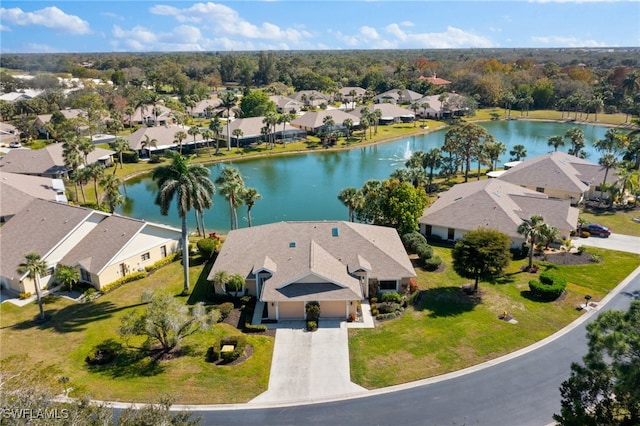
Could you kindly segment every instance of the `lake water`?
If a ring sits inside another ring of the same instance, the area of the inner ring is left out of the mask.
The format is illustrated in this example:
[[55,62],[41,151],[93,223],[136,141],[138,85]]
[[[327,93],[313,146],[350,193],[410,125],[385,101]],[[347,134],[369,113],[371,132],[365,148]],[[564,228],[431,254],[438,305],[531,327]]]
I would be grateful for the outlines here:
[[[212,181],[216,179],[224,166],[232,165],[238,169],[244,178],[246,186],[256,188],[263,198],[257,201],[252,210],[252,221],[254,225],[283,221],[328,220],[348,220],[348,211],[337,198],[338,191],[349,186],[360,188],[368,179],[386,179],[392,171],[403,166],[406,159],[416,150],[426,151],[434,147],[443,147],[446,129],[425,135],[408,137],[392,142],[335,152],[318,152],[240,161],[209,166]],[[507,152],[501,160],[500,164],[509,160],[508,152],[514,145],[521,144],[527,148],[527,159],[552,151],[547,145],[549,137],[563,134],[575,124],[519,121],[494,121],[480,124],[499,141],[507,145]],[[132,217],[179,227],[181,222],[174,206],[168,216],[162,216],[158,206],[154,204],[157,187],[150,177],[141,177],[128,182],[126,188],[127,205],[119,208],[118,212]],[[228,202],[216,194],[213,207],[205,213],[205,223],[208,231],[228,232],[230,225]],[[593,142],[604,137],[608,128],[581,124],[587,143],[586,149],[590,161],[597,162],[599,155],[592,147]],[[247,226],[245,205],[238,209],[240,227]],[[195,229],[194,216],[191,212],[188,218],[189,227]],[[566,152],[568,145],[559,149]]]

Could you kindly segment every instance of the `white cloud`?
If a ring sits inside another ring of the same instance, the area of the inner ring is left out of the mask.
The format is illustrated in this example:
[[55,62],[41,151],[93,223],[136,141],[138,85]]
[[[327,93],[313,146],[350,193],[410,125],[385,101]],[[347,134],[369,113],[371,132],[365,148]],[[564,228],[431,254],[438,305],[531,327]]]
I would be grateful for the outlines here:
[[88,22],[83,20],[77,16],[67,14],[57,7],[47,7],[33,12],[25,12],[19,8],[14,8],[10,9],[0,8],[0,20],[5,24],[12,24],[22,26],[39,25],[52,30],[58,33],[66,33],[74,35],[90,34],[91,30]]
[[549,36],[532,36],[531,41],[540,45],[543,45],[551,47],[611,47],[610,44],[589,39],[580,39],[573,37]]
[[0,31],[4,31],[9,32],[12,30],[10,28],[4,25],[0,24]]
[[359,33],[362,38],[369,40],[376,40],[380,38],[380,37],[378,33],[374,28],[368,26],[364,26],[360,28]]

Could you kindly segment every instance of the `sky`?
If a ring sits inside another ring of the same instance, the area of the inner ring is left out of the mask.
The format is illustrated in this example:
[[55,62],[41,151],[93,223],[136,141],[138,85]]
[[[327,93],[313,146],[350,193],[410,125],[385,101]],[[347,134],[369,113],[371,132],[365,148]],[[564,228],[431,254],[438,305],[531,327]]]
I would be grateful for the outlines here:
[[532,0],[488,1],[483,0],[415,1],[353,0],[331,1],[283,0],[210,2],[146,0],[121,1],[99,0],[17,1],[3,0],[0,4],[0,53],[225,51],[286,50],[496,48],[621,47],[640,47],[640,0]]

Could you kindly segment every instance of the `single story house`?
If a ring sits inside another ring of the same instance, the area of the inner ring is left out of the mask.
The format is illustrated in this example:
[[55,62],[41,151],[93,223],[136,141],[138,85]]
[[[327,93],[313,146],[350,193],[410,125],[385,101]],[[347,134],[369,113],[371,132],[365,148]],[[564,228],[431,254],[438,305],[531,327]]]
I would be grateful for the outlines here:
[[444,240],[458,241],[467,232],[482,227],[501,231],[510,237],[514,248],[520,247],[525,240],[523,235],[518,234],[517,228],[524,220],[538,214],[543,216],[545,223],[557,228],[561,239],[569,238],[571,231],[576,230],[578,218],[578,209],[571,206],[568,201],[551,198],[544,194],[496,179],[478,181],[454,185],[450,190],[440,194],[438,200],[425,209],[423,216],[419,219],[420,231],[428,238],[435,235]]
[[16,214],[32,201],[37,198],[64,203],[68,203],[65,193],[65,187],[63,179],[58,179],[1,172],[0,175],[0,223],[4,223]]
[[[599,185],[603,182],[606,170],[604,166],[561,152],[557,151],[525,160],[500,175],[498,179],[518,185],[547,195],[552,198],[568,200],[574,205],[585,199],[591,199],[600,196]],[[617,179],[617,170],[611,169],[607,176],[607,183],[614,183]]]
[[418,115],[425,118],[433,118],[438,119],[448,117],[452,115],[464,115],[466,102],[463,96],[455,93],[447,93],[445,94],[424,96],[415,102],[421,107],[418,111]]
[[439,77],[434,73],[431,77],[420,76],[418,79],[422,81],[425,81],[435,86],[447,86],[451,84],[451,81],[446,80]]
[[140,106],[136,108],[131,116],[125,116],[125,122],[129,125],[163,126],[168,125],[173,123],[173,114],[172,110],[160,104],[156,104],[155,107],[158,112],[154,111],[154,105],[145,105],[144,108]]
[[47,264],[47,272],[39,278],[41,287],[53,285],[55,268],[60,265],[78,268],[81,282],[90,284],[99,290],[118,279],[152,264],[177,251],[180,245],[181,233],[180,229],[46,200],[35,199],[0,228],[0,286],[16,293],[24,292],[35,294],[35,283],[24,274],[18,274],[17,269],[27,253],[36,252]]
[[26,89],[18,91],[0,94],[0,100],[5,101],[10,103],[14,103],[20,100],[28,100],[39,96],[45,91],[41,90],[29,89]]
[[0,122],[0,146],[8,146],[11,142],[20,142],[20,131],[14,126],[8,123]]
[[410,104],[413,103],[424,97],[424,95],[407,89],[393,89],[379,94],[374,97],[374,102],[377,103]]
[[[382,125],[389,124],[393,124],[399,122],[413,122],[415,119],[415,114],[410,110],[391,103],[381,103],[379,104],[375,104],[371,107],[366,107],[375,110],[380,110],[381,115],[377,123]],[[363,106],[350,112],[351,113],[361,118],[362,114],[362,110],[366,106]]]
[[[259,143],[267,140],[268,136],[265,134],[267,125],[263,121],[265,116],[256,117],[242,118],[231,121],[229,128],[231,141],[231,146],[237,146],[239,141],[239,146],[247,146],[253,143]],[[269,131],[269,134],[273,132],[275,141],[289,141],[297,139],[305,139],[307,135],[307,131],[283,124],[278,124],[274,133],[272,127]],[[232,133],[238,128],[242,132],[242,136],[236,136]],[[226,125],[225,127],[225,136],[226,134]]]
[[268,98],[276,104],[276,109],[278,113],[282,114],[286,113],[291,114],[297,114],[301,109],[304,105],[303,103],[290,98],[285,96],[277,95],[272,95]]
[[331,116],[335,124],[332,129],[341,131],[345,129],[344,125],[342,123],[347,119],[352,119],[354,127],[357,127],[360,123],[359,117],[351,113],[349,113],[336,109],[329,109],[331,110],[326,110],[307,112],[291,121],[291,126],[304,130],[311,133],[319,133],[327,129],[327,127],[324,122],[326,116]]
[[305,106],[312,106],[316,107],[324,103],[327,104],[330,102],[330,98],[326,95],[322,93],[315,90],[301,90],[303,91],[296,92],[291,95],[290,98],[301,103]]
[[[202,137],[202,128],[200,134],[195,135],[195,142],[193,136],[188,134],[190,127],[179,125],[165,125],[154,127],[142,127],[124,138],[128,143],[131,150],[138,152],[140,157],[147,157],[153,153],[161,153],[168,149],[177,149],[178,145],[176,134],[180,131],[184,132],[187,137],[182,142],[183,147],[191,147],[192,145],[201,146],[205,141]],[[155,141],[155,146],[147,146],[146,144]]]
[[[6,172],[26,175],[43,176],[60,179],[65,177],[70,169],[64,165],[63,152],[63,142],[51,144],[42,149],[35,150],[27,149],[15,149],[11,150],[4,156],[0,158],[0,172]],[[88,164],[97,163],[101,164],[106,167],[112,165],[112,156],[116,153],[113,151],[95,147],[94,151],[90,152],[87,157]]]
[[206,118],[211,118],[216,115],[216,111],[220,109],[219,108],[222,103],[220,99],[216,98],[212,98],[199,101],[193,108],[188,109],[191,117]]
[[[48,135],[48,131],[47,126],[51,120],[54,114],[42,114],[37,116],[34,122],[34,126],[38,133],[42,135]],[[88,114],[84,109],[78,109],[66,108],[59,111],[66,120],[88,119]],[[78,129],[85,129],[88,127],[83,124],[82,126],[78,125]]]
[[[267,306],[268,320],[305,319],[305,307],[308,302],[316,301],[320,303],[321,317],[345,319],[356,313],[357,302],[379,291],[404,291],[408,289],[410,279],[415,278],[416,274],[396,230],[392,228],[341,221],[325,221],[321,222],[281,222],[230,231],[208,277],[211,282],[218,271],[224,271],[229,274],[240,274],[245,280],[244,293],[255,296]],[[217,286],[214,291],[222,293],[225,289]]]

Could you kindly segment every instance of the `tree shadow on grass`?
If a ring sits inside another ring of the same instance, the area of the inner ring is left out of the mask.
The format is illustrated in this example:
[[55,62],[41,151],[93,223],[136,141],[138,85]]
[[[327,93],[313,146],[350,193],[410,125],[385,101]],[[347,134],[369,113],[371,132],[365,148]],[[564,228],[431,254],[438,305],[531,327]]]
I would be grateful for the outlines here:
[[200,274],[197,281],[194,286],[190,295],[187,301],[187,305],[193,305],[199,302],[210,303],[213,297],[213,286],[212,282],[208,281],[207,278],[210,272],[213,265],[213,261],[210,261],[205,265]]
[[149,356],[142,350],[129,349],[110,339],[96,346],[96,348],[107,345],[116,353],[115,359],[107,364],[99,365],[88,365],[89,372],[100,373],[115,378],[149,377],[163,373],[166,368],[161,362]]
[[114,314],[120,311],[143,305],[146,303],[140,303],[119,307],[109,301],[96,301],[92,302],[68,305],[60,309],[46,309],[45,313],[51,320],[43,323],[38,323],[31,320],[26,320],[15,324],[13,328],[20,330],[36,327],[43,329],[53,329],[57,332],[61,333],[76,332],[84,330],[88,324],[103,320],[109,318]]
[[416,298],[414,304],[414,309],[418,311],[426,310],[430,311],[429,317],[446,317],[459,315],[473,310],[477,305],[481,303],[481,298],[479,294],[467,294],[459,287],[441,287],[421,291]]

